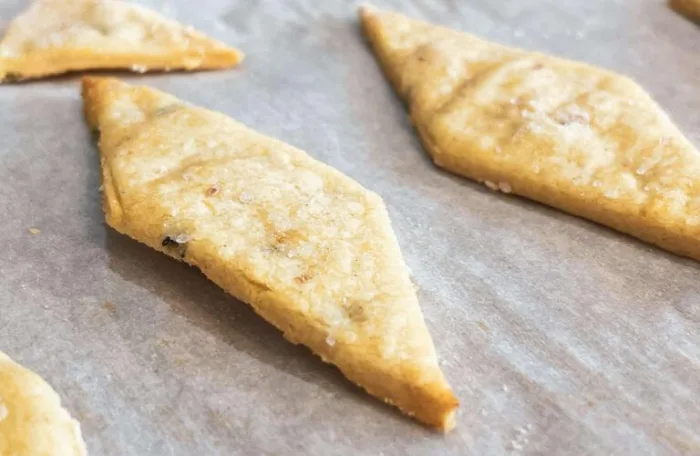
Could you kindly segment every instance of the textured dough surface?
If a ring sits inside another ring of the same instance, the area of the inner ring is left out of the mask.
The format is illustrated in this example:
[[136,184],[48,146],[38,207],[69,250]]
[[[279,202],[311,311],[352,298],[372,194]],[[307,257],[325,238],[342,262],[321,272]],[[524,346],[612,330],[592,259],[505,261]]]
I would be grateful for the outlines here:
[[438,166],[483,183],[491,189],[521,195],[609,226],[679,254],[700,259],[700,154],[649,96],[629,78],[588,65],[491,43],[470,35],[409,18],[399,14],[365,8],[360,11],[363,28],[389,78],[408,106],[411,118],[426,148]]
[[34,78],[80,70],[95,69],[128,69],[138,72],[183,69],[187,70],[224,68],[236,65],[244,57],[238,51],[145,8],[119,0],[36,0],[30,8],[12,21],[0,43],[0,81],[7,80],[13,81]]
[[381,198],[337,171],[311,158],[307,153],[253,131],[222,114],[191,106],[169,95],[143,87],[133,87],[113,79],[84,78],[83,93],[88,123],[99,131],[106,220],[115,229],[158,250],[198,267],[213,281],[239,299],[250,304],[261,316],[279,328],[290,341],[304,344],[328,362],[335,364],[350,380],[423,422],[441,429],[451,429],[456,401],[438,365],[435,351]]
[[61,407],[60,398],[50,386],[36,374],[12,361],[8,356],[0,351],[0,456],[81,456],[87,454],[81,435],[79,424],[71,418],[67,411]]

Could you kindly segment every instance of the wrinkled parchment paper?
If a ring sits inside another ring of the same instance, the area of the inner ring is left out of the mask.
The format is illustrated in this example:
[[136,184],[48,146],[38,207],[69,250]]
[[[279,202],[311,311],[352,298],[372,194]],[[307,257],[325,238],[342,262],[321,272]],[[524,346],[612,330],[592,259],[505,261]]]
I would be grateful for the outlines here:
[[[385,198],[445,371],[462,403],[457,429],[446,437],[433,433],[363,393],[305,349],[291,345],[246,306],[232,299],[194,270],[111,231],[103,223],[96,147],[82,119],[77,76],[0,87],[0,328],[0,349],[39,373],[60,392],[68,409],[79,419],[92,455],[368,454],[401,455],[449,454],[462,455],[536,454],[617,455],[700,454],[700,263],[684,260],[607,229],[524,200],[498,194],[432,167],[409,125],[405,110],[380,72],[358,29],[355,4],[344,1],[153,0],[141,2],[245,50],[248,59],[238,69],[213,73],[121,76],[131,82],[155,86],[196,104],[225,112],[258,130],[296,145],[381,194]],[[377,1],[377,5],[482,35],[496,41],[582,60],[630,74],[651,92],[697,146],[700,142],[700,28],[667,8],[661,0],[541,0]],[[26,6],[23,0],[0,1],[2,25]]]

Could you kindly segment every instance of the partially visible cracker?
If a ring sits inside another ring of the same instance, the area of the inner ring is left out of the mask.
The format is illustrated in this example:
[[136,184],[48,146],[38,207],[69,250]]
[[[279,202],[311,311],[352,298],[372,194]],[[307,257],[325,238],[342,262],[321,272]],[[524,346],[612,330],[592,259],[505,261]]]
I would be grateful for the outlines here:
[[411,118],[426,148],[438,166],[483,183],[490,189],[524,196],[611,227],[681,255],[700,259],[700,154],[645,91],[629,78],[589,65],[495,44],[470,35],[409,18],[399,14],[366,8],[361,11],[362,26],[387,75],[408,106]]
[[144,87],[133,87],[113,79],[84,77],[83,96],[88,124],[99,130],[106,220],[112,228],[175,258],[198,267],[209,278],[237,298],[250,304],[257,313],[281,330],[289,341],[308,346],[325,361],[334,364],[353,382],[420,421],[445,431],[452,428],[458,403],[442,373],[407,270],[381,198],[339,172],[311,158],[307,153],[251,130],[224,115],[188,105],[170,95]]
[[119,0],[36,0],[30,8],[12,21],[0,43],[0,81],[13,81],[37,78],[73,71],[95,69],[128,69],[136,72],[177,70],[214,69],[235,66],[244,57],[239,51],[147,9]]
[[79,425],[61,405],[60,399],[56,392],[43,380],[38,375],[14,362],[6,355],[0,351],[0,456],[46,456],[50,455],[73,456],[85,456],[86,452]]
[[700,0],[669,0],[669,5],[675,10],[680,13],[696,21],[700,21]]

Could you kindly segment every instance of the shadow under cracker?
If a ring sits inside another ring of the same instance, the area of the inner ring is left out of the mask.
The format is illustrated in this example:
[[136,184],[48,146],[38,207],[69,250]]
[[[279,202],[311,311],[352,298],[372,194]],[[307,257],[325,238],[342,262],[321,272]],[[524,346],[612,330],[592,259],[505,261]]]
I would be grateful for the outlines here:
[[[249,306],[226,293],[193,267],[176,261],[108,228],[106,240],[110,269],[125,280],[135,284],[162,298],[173,311],[232,347],[267,365],[291,375],[303,381],[317,385],[326,391],[348,393],[356,400],[397,419],[411,420],[394,408],[371,396],[359,387],[347,380],[335,366],[324,363],[305,346],[297,346],[287,341],[280,331],[257,315]],[[128,308],[120,307],[121,311],[128,312]],[[297,362],[290,363],[290,358]]]
[[0,84],[5,85],[23,85],[57,83],[67,83],[78,81],[84,76],[90,76],[111,77],[129,80],[159,75],[181,75],[190,74],[194,72],[201,73],[221,71],[221,69],[198,68],[194,70],[180,69],[165,70],[159,69],[154,69],[143,72],[138,72],[127,69],[113,68],[107,69],[94,69],[72,70],[57,74],[36,77],[24,78],[21,73],[12,72],[6,75],[4,79],[0,79]]

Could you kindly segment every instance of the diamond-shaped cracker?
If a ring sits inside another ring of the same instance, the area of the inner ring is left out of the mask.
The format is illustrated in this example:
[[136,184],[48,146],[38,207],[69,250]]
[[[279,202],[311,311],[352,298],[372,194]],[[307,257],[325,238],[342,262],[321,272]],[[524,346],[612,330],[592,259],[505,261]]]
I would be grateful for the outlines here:
[[4,353],[0,352],[0,455],[47,455],[86,456],[86,449],[81,435],[80,426],[61,405],[61,400],[53,388],[35,373],[14,362]]
[[113,79],[84,78],[83,95],[88,123],[99,131],[106,220],[111,227],[162,252],[198,267],[206,276],[239,299],[250,304],[257,313],[281,330],[289,341],[306,345],[324,360],[337,366],[345,376],[371,393],[430,426],[446,430],[454,426],[454,411],[458,404],[437,363],[436,354],[382,199],[337,171],[311,158],[307,153],[253,131],[222,114],[191,106],[165,93],[143,87],[133,87]]
[[675,10],[679,12],[687,17],[696,21],[700,21],[700,0],[669,0],[669,5]]
[[191,27],[182,25],[145,8],[119,0],[36,0],[30,8],[12,21],[0,43],[0,81],[12,81],[36,78],[73,71],[95,69],[129,69],[136,72],[227,68],[235,65],[244,57],[239,51],[198,33]]
[[362,25],[387,75],[408,106],[411,118],[425,147],[438,166],[483,183],[490,189],[524,196],[609,226],[679,254],[700,259],[700,154],[645,91],[627,77],[589,65],[492,43],[471,35],[409,18],[403,15],[366,7],[361,10]]

